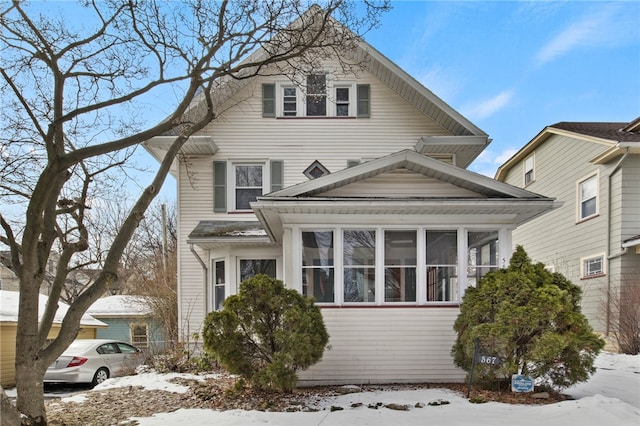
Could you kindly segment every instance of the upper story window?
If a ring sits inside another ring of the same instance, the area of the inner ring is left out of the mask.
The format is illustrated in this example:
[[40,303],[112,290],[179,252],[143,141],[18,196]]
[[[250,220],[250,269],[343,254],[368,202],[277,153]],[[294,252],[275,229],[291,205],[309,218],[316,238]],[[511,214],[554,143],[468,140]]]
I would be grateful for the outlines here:
[[255,201],[257,197],[263,194],[263,164],[234,164],[235,188],[235,210],[250,210],[250,202]]
[[578,182],[578,221],[583,220],[598,214],[598,174],[589,177]]
[[262,84],[263,103],[262,117],[335,117],[370,118],[370,86],[366,84],[356,84],[352,82],[330,80],[326,74],[313,74],[306,77],[306,86],[302,88],[290,83],[282,83]]
[[256,200],[258,196],[281,189],[283,185],[283,160],[272,160],[265,162],[233,161],[213,161],[214,197],[214,212],[225,212],[229,211],[242,212],[251,212],[250,203]]
[[327,89],[326,74],[313,74],[308,76],[307,77],[306,110],[306,116],[327,116]]
[[526,186],[533,182],[535,180],[534,169],[534,155],[532,154],[531,156],[527,157],[524,163],[524,186]]

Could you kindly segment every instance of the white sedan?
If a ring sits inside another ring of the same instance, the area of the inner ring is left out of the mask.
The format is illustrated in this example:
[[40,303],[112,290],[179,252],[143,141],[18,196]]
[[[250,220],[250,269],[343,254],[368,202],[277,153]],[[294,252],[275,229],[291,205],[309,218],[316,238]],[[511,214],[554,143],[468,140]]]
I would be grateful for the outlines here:
[[44,377],[44,383],[90,383],[95,386],[111,377],[123,376],[134,373],[136,367],[144,363],[145,356],[141,350],[128,343],[113,340],[97,339],[77,339],[63,353],[47,370]]

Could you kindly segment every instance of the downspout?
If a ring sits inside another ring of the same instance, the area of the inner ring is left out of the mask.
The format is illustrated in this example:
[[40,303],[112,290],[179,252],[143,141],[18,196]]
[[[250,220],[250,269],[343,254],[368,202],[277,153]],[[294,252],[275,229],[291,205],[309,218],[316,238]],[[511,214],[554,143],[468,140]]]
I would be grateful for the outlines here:
[[612,221],[611,216],[612,206],[611,208],[612,200],[611,190],[612,184],[612,178],[614,174],[618,172],[623,162],[629,154],[630,148],[627,147],[621,159],[617,163],[609,174],[607,182],[607,197],[608,195],[607,204],[607,268],[606,279],[607,283],[606,304],[606,336],[609,336],[610,331],[611,309],[611,260],[625,254],[629,250],[626,247],[622,250],[614,254],[610,255],[609,254],[611,250],[611,225]]
[[203,310],[203,314],[205,318],[207,314],[207,307],[209,299],[208,296],[208,285],[207,287],[208,270],[207,266],[201,258],[194,248],[194,244],[190,242],[190,250],[194,256],[200,264],[203,270],[203,291],[204,297]]

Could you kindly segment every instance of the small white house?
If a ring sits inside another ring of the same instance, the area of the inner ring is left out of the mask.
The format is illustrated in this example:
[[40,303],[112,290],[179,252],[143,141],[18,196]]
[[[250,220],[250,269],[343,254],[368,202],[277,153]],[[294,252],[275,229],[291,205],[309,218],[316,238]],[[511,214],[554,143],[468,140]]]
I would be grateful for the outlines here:
[[[302,383],[318,384],[447,381],[463,380],[465,373],[454,366],[450,352],[456,336],[452,328],[466,287],[474,286],[482,275],[507,263],[512,253],[511,231],[519,225],[554,208],[554,200],[465,170],[490,142],[489,136],[364,41],[353,56],[366,58],[367,67],[356,74],[345,74],[330,60],[310,74],[291,79],[281,76],[261,76],[236,89],[234,96],[217,107],[216,119],[187,143],[174,167],[178,194],[178,278],[180,329],[191,335],[200,332],[206,313],[220,308],[225,298],[238,292],[240,282],[257,273],[270,274],[305,295],[314,296],[323,313],[331,343],[321,362],[302,374]],[[146,148],[160,160],[173,137],[168,135],[147,141]],[[306,89],[293,81],[306,81]],[[304,93],[313,86],[313,97]]]

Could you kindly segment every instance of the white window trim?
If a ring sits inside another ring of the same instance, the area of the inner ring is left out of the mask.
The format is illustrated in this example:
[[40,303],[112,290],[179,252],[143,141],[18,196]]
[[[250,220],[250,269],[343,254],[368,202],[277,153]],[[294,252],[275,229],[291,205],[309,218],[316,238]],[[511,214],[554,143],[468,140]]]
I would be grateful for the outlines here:
[[[600,175],[599,170],[589,174],[577,180],[576,185],[576,223],[582,222],[599,215],[599,207],[601,194],[600,193]],[[581,185],[586,181],[594,177],[595,177],[596,185],[596,199],[595,212],[589,216],[581,217],[582,204],[581,193]]]
[[271,178],[268,166],[269,165],[268,161],[263,159],[255,160],[248,159],[246,160],[229,160],[227,170],[227,181],[228,183],[227,188],[228,212],[235,212],[250,213],[254,211],[251,209],[236,209],[236,166],[262,166],[262,194],[268,193],[271,184],[270,180]]
[[[334,75],[329,72],[323,71],[318,71],[313,74],[326,74],[326,87],[327,93],[326,98],[327,106],[326,104],[327,112],[326,116],[320,116],[308,117],[306,110],[306,94],[304,89],[296,83],[289,81],[283,81],[275,82],[275,91],[276,113],[276,118],[292,118],[295,116],[284,116],[284,88],[295,88],[297,97],[296,108],[296,117],[301,118],[316,118],[320,117],[333,118],[355,118],[357,114],[357,82],[352,80],[342,80],[336,79]],[[337,117],[337,112],[336,103],[336,88],[349,88],[349,112],[348,116]],[[307,74],[301,77],[302,85],[306,84],[306,80]]]
[[[598,254],[582,257],[580,259],[580,275],[581,279],[587,279],[599,277],[607,275],[606,266],[606,259],[604,253],[600,253]],[[590,260],[596,259],[601,258],[602,269],[601,272],[596,274],[586,275],[585,267],[585,263]]]

